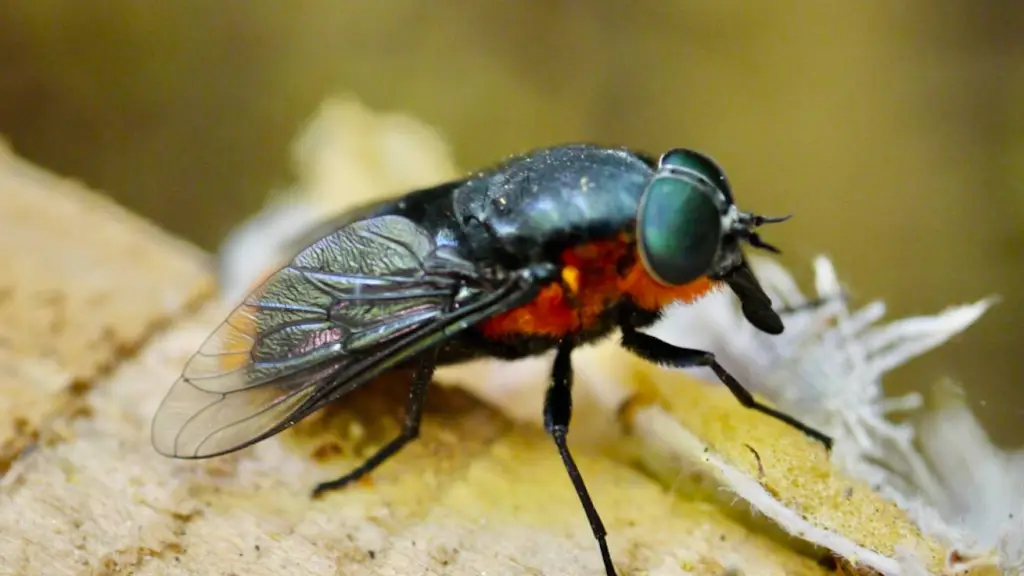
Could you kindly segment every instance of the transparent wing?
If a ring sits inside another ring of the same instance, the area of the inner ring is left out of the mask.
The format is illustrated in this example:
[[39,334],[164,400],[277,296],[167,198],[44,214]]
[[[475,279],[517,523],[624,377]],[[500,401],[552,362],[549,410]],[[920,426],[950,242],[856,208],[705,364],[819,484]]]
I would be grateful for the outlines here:
[[162,454],[183,458],[203,458],[234,451],[284,430],[323,403],[324,398],[338,396],[387,349],[394,353],[396,343],[415,337],[419,331],[444,321],[460,281],[475,271],[470,263],[439,254],[430,235],[405,218],[385,216],[350,224],[316,241],[252,292],[227,318],[192,357],[155,414],[152,431],[153,446]]

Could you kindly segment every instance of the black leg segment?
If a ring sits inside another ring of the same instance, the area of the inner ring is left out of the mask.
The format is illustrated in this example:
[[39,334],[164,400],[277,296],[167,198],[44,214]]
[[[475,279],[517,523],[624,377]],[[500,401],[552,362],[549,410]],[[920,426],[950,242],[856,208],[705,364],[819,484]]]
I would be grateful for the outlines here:
[[324,492],[342,488],[368,474],[398,452],[406,445],[418,437],[420,424],[427,393],[436,365],[436,350],[425,354],[414,374],[412,382],[402,429],[399,435],[381,448],[360,465],[345,475],[334,480],[322,483],[315,487],[313,494],[314,498],[321,496]]
[[710,367],[743,406],[768,415],[789,425],[822,443],[830,451],[834,442],[831,437],[801,422],[795,418],[758,402],[753,395],[718,363],[712,353],[699,350],[677,347],[648,334],[640,332],[633,328],[622,326],[622,343],[624,347],[640,357],[651,362],[676,368]]
[[617,576],[607,544],[605,527],[593,503],[580,473],[567,445],[567,437],[572,408],[572,374],[571,356],[575,343],[573,339],[567,338],[559,344],[553,366],[551,381],[546,393],[543,412],[545,427],[553,439],[587,517],[594,536],[599,546],[607,576]]

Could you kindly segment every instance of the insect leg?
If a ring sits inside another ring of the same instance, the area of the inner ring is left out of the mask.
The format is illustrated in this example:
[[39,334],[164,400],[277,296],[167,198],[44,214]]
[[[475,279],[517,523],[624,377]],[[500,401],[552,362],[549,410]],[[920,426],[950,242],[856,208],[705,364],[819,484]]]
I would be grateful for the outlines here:
[[435,369],[437,348],[424,354],[414,374],[412,382],[402,429],[399,435],[381,448],[356,468],[340,478],[317,485],[312,493],[315,499],[328,491],[342,488],[368,474],[398,452],[406,445],[418,437],[427,391]]
[[551,381],[546,393],[543,411],[545,428],[552,437],[561,456],[563,463],[586,514],[594,536],[599,545],[607,576],[615,576],[616,572],[612,562],[606,539],[607,532],[590,496],[580,472],[567,446],[567,437],[572,408],[572,373],[571,356],[575,343],[573,339],[567,338],[559,344],[553,366]]
[[830,451],[834,442],[831,437],[782,412],[758,402],[749,391],[719,364],[712,353],[699,350],[678,347],[628,326],[622,326],[622,345],[635,354],[648,361],[677,368],[701,367],[710,367],[743,406],[763,413],[787,424],[822,443]]

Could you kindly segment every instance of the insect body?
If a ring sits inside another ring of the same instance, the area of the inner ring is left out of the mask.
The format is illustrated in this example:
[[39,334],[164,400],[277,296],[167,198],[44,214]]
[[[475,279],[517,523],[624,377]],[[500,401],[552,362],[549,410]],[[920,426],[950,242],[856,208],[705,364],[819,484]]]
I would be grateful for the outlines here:
[[571,411],[571,353],[576,347],[620,330],[622,345],[645,360],[676,367],[709,366],[744,405],[783,421],[830,446],[829,437],[757,401],[707,352],[673,346],[641,331],[655,323],[668,303],[694,301],[718,285],[728,285],[738,297],[747,320],[766,333],[781,334],[784,325],[741,254],[741,243],[774,251],[755,231],[761,224],[783,221],[742,212],[735,206],[729,184],[717,163],[697,152],[674,148],[657,160],[628,150],[580,144],[540,149],[463,179],[358,208],[329,223],[313,241],[246,298],[189,362],[153,419],[153,444],[161,454],[183,458],[206,458],[237,450],[273,435],[388,370],[415,369],[402,433],[346,476],[317,486],[314,494],[341,487],[367,474],[417,436],[426,392],[436,366],[487,356],[511,360],[556,350],[544,407],[544,423],[562,458],[598,542],[607,574],[615,574],[604,528],[566,444]]

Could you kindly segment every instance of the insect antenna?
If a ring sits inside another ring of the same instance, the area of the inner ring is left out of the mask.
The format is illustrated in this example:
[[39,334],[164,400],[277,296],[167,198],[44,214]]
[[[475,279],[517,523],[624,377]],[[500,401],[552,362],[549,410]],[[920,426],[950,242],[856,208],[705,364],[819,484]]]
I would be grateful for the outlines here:
[[747,243],[753,247],[777,254],[781,254],[781,250],[769,243],[763,240],[755,230],[759,227],[768,224],[780,223],[790,219],[792,215],[776,217],[770,217],[754,214],[744,213],[740,213],[736,219],[732,231],[736,237]]
[[792,218],[792,215],[789,215],[777,217],[768,217],[760,215],[753,215],[751,219],[751,228],[756,228],[766,224],[771,224],[784,222]]

